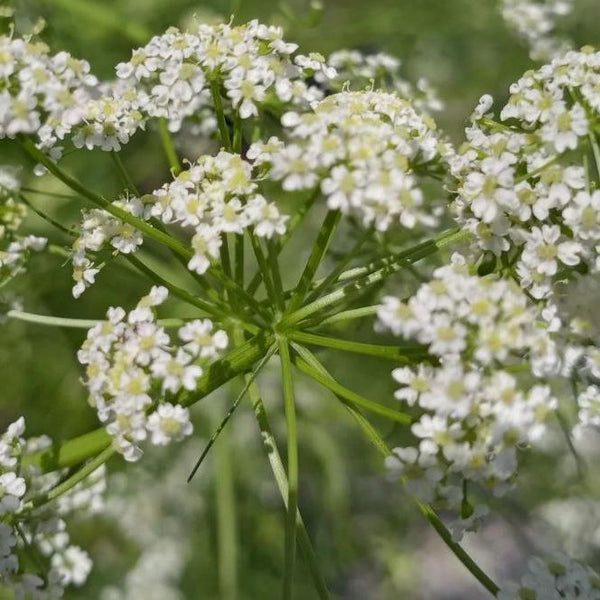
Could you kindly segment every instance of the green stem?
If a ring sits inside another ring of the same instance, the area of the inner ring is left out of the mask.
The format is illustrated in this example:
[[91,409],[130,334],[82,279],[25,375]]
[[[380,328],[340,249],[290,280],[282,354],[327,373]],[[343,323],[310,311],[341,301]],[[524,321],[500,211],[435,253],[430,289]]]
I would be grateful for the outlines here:
[[57,229],[66,234],[70,237],[75,237],[77,234],[70,230],[60,223],[56,221],[46,214],[40,210],[35,207],[22,193],[19,196],[22,202],[27,205],[30,210],[31,210],[41,218],[48,223]]
[[[395,263],[400,258],[407,254],[413,255],[430,248],[432,244],[436,245],[438,250],[450,244],[468,239],[471,234],[458,228],[453,228],[443,232],[433,239],[427,240],[409,248],[404,250],[402,249],[394,250],[387,256],[374,260],[370,263],[361,267],[356,267],[343,272],[338,278],[338,282],[343,283],[363,278]],[[401,268],[406,268],[411,266],[414,261],[410,262],[403,261]]]
[[226,600],[236,600],[238,587],[236,507],[232,458],[232,446],[229,433],[225,431],[216,447],[214,480],[217,517],[218,563],[219,598]]
[[[287,243],[296,229],[301,223],[308,212],[315,202],[319,195],[319,188],[316,188],[312,195],[304,202],[300,206],[289,221],[285,234],[274,243],[274,253],[278,257],[283,248]],[[259,270],[254,276],[247,289],[249,294],[254,295],[262,280],[263,272]]]
[[107,461],[117,451],[111,444],[103,450],[72,475],[52,489],[48,492],[35,497],[31,501],[33,507],[37,508],[50,502],[71,490],[76,485],[82,481]]
[[127,189],[136,196],[140,195],[136,185],[131,178],[120,157],[116,152],[110,152],[110,155],[115,165],[123,183],[126,189]]
[[262,274],[262,279],[264,283],[268,298],[271,304],[279,307],[280,301],[277,297],[274,284],[271,278],[271,275],[267,261],[261,246],[260,241],[253,233],[250,233],[250,238],[251,244],[257,263]]
[[293,386],[291,359],[287,339],[277,338],[281,363],[283,390],[287,435],[287,456],[288,498],[285,537],[285,565],[282,586],[282,599],[287,600],[292,599],[294,570],[296,547],[296,516],[298,504],[298,451],[295,398]]
[[[453,541],[452,535],[431,507],[423,504],[411,495],[410,497],[444,542],[460,561],[486,590],[495,597],[500,590],[494,581],[482,570],[460,544]],[[356,409],[352,405],[345,403],[346,408],[355,419],[368,440],[384,457],[393,456],[392,452],[383,439],[367,419]],[[304,360],[324,377],[331,377],[311,352],[302,347],[298,347],[298,352]]]
[[569,450],[573,456],[580,481],[585,483],[586,473],[586,466],[584,458],[578,452],[574,444],[572,436],[572,428],[569,424],[564,414],[560,410],[556,410],[555,414]]
[[562,155],[557,155],[539,167],[530,172],[525,173],[515,179],[515,183],[519,183],[528,179],[539,175],[544,172],[547,168],[551,166],[555,163],[560,159]]
[[182,166],[177,154],[174,142],[171,134],[168,129],[168,124],[165,118],[158,119],[158,129],[163,149],[169,164],[172,175],[177,176],[182,170]]
[[415,363],[415,359],[420,362],[428,356],[426,348],[417,345],[399,346],[388,346],[358,342],[323,336],[304,332],[293,331],[288,334],[290,339],[303,343],[355,353],[373,356],[407,364]]
[[[11,310],[5,315],[9,318],[42,325],[69,328],[84,329],[88,329],[104,321],[100,319],[86,319],[58,317],[38,314],[15,310]],[[180,327],[185,324],[185,319],[172,318],[167,319],[159,319],[158,322],[161,326],[168,328],[175,328]]]
[[301,304],[318,268],[323,260],[341,217],[341,211],[329,211],[326,216],[318,235],[304,270],[288,306],[289,313],[295,311]]
[[235,236],[235,281],[238,286],[243,289],[244,287],[245,263],[245,233],[243,233]]
[[430,506],[422,504],[417,500],[412,498],[417,505],[420,511],[447,546],[454,554],[463,565],[475,578],[492,596],[496,597],[501,588],[488,576],[462,547],[452,539],[452,535],[436,513]]
[[82,319],[58,317],[47,315],[40,315],[17,310],[11,310],[5,315],[10,318],[43,325],[70,328],[75,328],[88,329],[102,322],[101,320]]
[[[227,278],[231,278],[232,273],[231,264],[231,258],[229,248],[229,242],[227,233],[221,233],[221,245],[219,250],[221,266],[224,274]],[[224,293],[225,299],[227,301],[227,293]],[[235,297],[233,300],[235,304]]]
[[[288,506],[288,483],[285,470],[269,421],[258,387],[255,382],[249,387],[249,393],[253,406],[258,426],[260,430],[263,443],[272,471],[286,510]],[[296,511],[296,523],[299,546],[304,559],[308,566],[316,590],[320,600],[329,600],[329,594],[325,580],[321,572],[319,560],[315,553],[300,512]]]
[[241,123],[241,118],[237,109],[234,115],[234,127],[232,147],[233,152],[238,154],[242,154],[242,145],[243,139]]
[[300,358],[295,360],[298,369],[332,392],[340,398],[358,407],[393,421],[406,425],[410,424],[412,420],[410,416],[404,413],[389,408],[376,402],[367,399],[340,384],[330,376],[325,376],[324,373],[312,368],[307,362]]
[[427,241],[387,259],[377,262],[383,266],[367,275],[332,292],[300,308],[283,319],[280,323],[281,330],[291,327],[308,317],[330,306],[345,300],[384,280],[392,274],[398,271],[404,266],[436,253],[445,246],[467,239],[470,234],[465,231],[459,231],[450,235],[446,233],[432,240]]
[[170,293],[187,303],[220,320],[225,321],[229,320],[231,316],[221,309],[215,306],[211,303],[195,296],[184,289],[169,282],[152,270],[133,254],[127,254],[123,257],[137,268],[140,272],[146,275],[150,280],[159,285],[166,287]]
[[283,287],[276,249],[271,239],[267,242],[268,248],[268,263],[274,288],[278,309],[283,312],[285,309],[285,293]]
[[106,200],[94,192],[88,189],[78,181],[66,173],[36,147],[34,143],[28,138],[22,138],[22,144],[28,154],[69,187],[76,192],[115,217],[135,227],[156,241],[168,247],[188,260],[192,258],[193,254],[191,250],[174,238],[158,230],[147,223]]
[[316,299],[322,292],[328,289],[333,283],[337,281],[339,277],[349,263],[358,253],[368,238],[373,232],[372,228],[368,228],[357,241],[353,248],[349,252],[345,253],[342,259],[338,263],[336,267],[321,281],[317,285],[310,293],[307,298],[307,302],[309,303]]
[[236,282],[224,273],[214,268],[207,272],[224,286],[227,290],[232,292],[237,295],[242,305],[245,304],[252,308],[256,313],[268,322],[270,321],[270,313],[262,307],[244,288],[236,284]]
[[592,149],[595,164],[597,173],[599,178],[598,180],[600,183],[600,149],[595,133],[591,133],[588,135]]
[[67,194],[55,192],[44,190],[39,190],[34,188],[24,187],[20,187],[21,191],[24,192],[47,196],[52,197],[63,199],[71,200],[75,200],[78,198],[71,194]]
[[225,117],[221,98],[220,83],[218,79],[213,79],[210,83],[212,97],[221,138],[222,146],[231,153],[232,149],[231,139]]

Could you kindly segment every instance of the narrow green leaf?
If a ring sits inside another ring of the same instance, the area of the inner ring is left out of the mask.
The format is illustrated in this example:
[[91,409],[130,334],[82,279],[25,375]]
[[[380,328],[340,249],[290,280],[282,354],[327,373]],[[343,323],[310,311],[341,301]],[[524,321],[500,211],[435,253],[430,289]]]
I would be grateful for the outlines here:
[[324,336],[305,332],[293,331],[288,334],[289,338],[299,342],[354,353],[373,356],[402,363],[409,364],[426,359],[428,356],[426,348],[418,345],[390,346],[365,343]]
[[306,374],[341,398],[363,409],[374,413],[393,421],[404,424],[410,424],[411,420],[410,416],[404,413],[389,408],[376,402],[367,399],[340,384],[330,376],[326,376],[312,368],[308,363],[301,358],[297,358],[295,362],[298,368]]
[[[273,242],[274,246],[273,253],[278,256],[291,237],[319,196],[320,189],[318,186],[309,198],[301,204],[288,223],[286,231],[281,237]],[[263,272],[259,270],[254,276],[249,285],[247,291],[250,295],[254,295],[262,280]]]
[[111,444],[103,450],[74,473],[49,491],[36,497],[31,499],[32,505],[37,508],[54,500],[72,489],[76,485],[92,473],[109,459],[117,451]]
[[304,270],[290,301],[288,309],[291,313],[300,306],[321,263],[326,253],[341,217],[341,211],[329,211],[326,216],[318,235]]
[[[418,261],[437,252],[443,247],[466,239],[470,234],[465,231],[455,231],[451,234],[445,233],[437,238],[421,243],[408,250],[399,253],[389,258],[377,261],[376,265],[384,265],[379,268],[362,276],[325,296],[303,306],[285,317],[280,323],[280,330],[285,331],[306,318],[326,308],[350,298],[381,282],[404,266]],[[358,270],[362,273],[366,270],[368,271],[371,267],[366,267]]]
[[247,378],[244,386],[229,409],[222,421],[212,435],[189,475],[187,480],[188,484],[194,476],[216,440],[219,436],[232,416],[260,371],[273,355],[276,349],[276,345],[272,345],[263,358],[252,371]]
[[281,362],[283,390],[287,435],[287,454],[288,498],[285,537],[285,565],[282,589],[282,596],[284,600],[292,599],[296,544],[296,519],[298,496],[298,451],[295,398],[293,386],[291,359],[287,340],[278,337],[278,345]]
[[[278,450],[276,441],[273,435],[265,408],[261,398],[258,386],[254,382],[250,387],[249,393],[252,401],[258,426],[263,440],[263,446],[267,454],[268,460],[285,507],[288,508],[288,483],[284,465]],[[296,510],[296,523],[299,547],[311,574],[315,588],[320,600],[329,600],[329,594],[326,582],[321,571],[319,560],[316,555],[300,512]]]

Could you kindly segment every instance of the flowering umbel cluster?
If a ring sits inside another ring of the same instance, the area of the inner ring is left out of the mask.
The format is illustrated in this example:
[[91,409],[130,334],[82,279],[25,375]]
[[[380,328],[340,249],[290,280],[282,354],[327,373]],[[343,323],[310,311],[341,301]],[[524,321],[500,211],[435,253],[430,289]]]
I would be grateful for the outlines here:
[[407,340],[413,339],[424,345],[432,358],[432,364],[398,368],[392,374],[401,387],[395,397],[409,405],[417,405],[425,412],[411,428],[418,442],[414,447],[396,448],[387,465],[395,472],[407,478],[407,487],[424,502],[439,502],[462,518],[459,527],[473,528],[485,509],[480,506],[474,509],[465,492],[470,481],[480,484],[498,494],[505,492],[514,478],[517,467],[517,449],[536,441],[543,433],[548,415],[558,406],[547,384],[524,388],[510,370],[519,357],[526,357],[535,375],[549,374],[556,365],[554,345],[545,330],[535,325],[541,318],[538,310],[514,282],[489,276],[484,278],[470,274],[463,256],[453,255],[452,264],[436,269],[431,282],[422,285],[407,303],[389,295],[378,311],[379,326]]
[[[509,99],[495,120],[492,97],[484,94],[470,120],[465,143],[457,152],[429,115],[443,107],[424,79],[413,86],[400,76],[400,62],[387,55],[347,51],[300,54],[279,28],[252,21],[246,24],[197,24],[188,32],[172,28],[153,38],[116,67],[116,81],[98,82],[87,64],[30,38],[0,37],[0,138],[13,139],[52,176],[95,206],[82,212],[77,234],[29,203],[11,169],[0,169],[0,286],[21,270],[30,251],[43,249],[46,239],[23,235],[24,202],[69,238],[70,251],[53,243],[52,250],[71,257],[76,299],[115,261],[124,262],[155,284],[131,311],[114,305],[100,322],[11,311],[6,317],[88,330],[77,356],[85,371],[83,385],[103,427],[58,447],[54,463],[47,465],[48,439],[24,441],[24,421],[20,418],[0,438],[0,560],[2,578],[22,598],[59,598],[66,585],[83,583],[91,566],[88,556],[68,541],[65,513],[98,510],[104,473],[91,471],[116,450],[130,463],[140,459],[145,441],[162,447],[192,435],[189,406],[241,376],[246,384],[208,444],[207,452],[247,392],[288,511],[284,597],[291,597],[296,529],[300,543],[309,544],[298,509],[298,431],[303,424],[293,380],[296,367],[339,398],[451,548],[494,596],[498,587],[466,559],[434,510],[450,515],[455,540],[479,527],[491,495],[504,496],[516,485],[520,453],[552,432],[550,417],[560,417],[565,388],[575,397],[576,427],[564,426],[570,449],[600,425],[600,321],[596,312],[600,289],[600,53],[588,48],[564,53],[511,85]],[[120,151],[140,128],[153,135],[157,126],[172,174],[140,192],[121,158],[112,156],[121,191],[109,198],[70,175],[58,161],[69,144],[80,150]],[[307,345],[399,360],[393,374],[406,414],[363,397],[335,380]],[[535,562],[520,586],[506,587],[499,599],[599,598],[596,573],[565,558]],[[555,53],[552,17],[569,11],[570,1],[503,1],[505,19],[521,26],[529,20],[538,27],[523,30],[536,55]],[[287,438],[287,470],[282,464],[262,401],[258,373],[278,352]],[[285,246],[314,203],[328,213],[311,243],[306,264],[302,252],[285,257]],[[377,330],[398,338],[392,346],[322,335],[325,328],[354,333],[347,324],[377,312]],[[180,132],[221,139],[215,152],[186,158],[170,134]],[[369,412],[408,427],[393,451],[369,419]],[[138,581],[164,548],[161,532],[123,589],[139,596]],[[417,289],[410,297],[385,296],[368,302],[394,273],[406,274],[402,290]],[[194,311],[192,317],[160,320],[169,292]],[[336,247],[341,237],[351,238],[357,224],[367,231],[347,255]],[[435,254],[435,269],[429,278],[413,264]],[[164,276],[157,274],[141,254],[164,260]],[[180,574],[184,557],[175,549],[170,572]],[[462,253],[444,254],[444,247],[466,240]],[[320,272],[331,256],[338,263],[320,280]],[[458,227],[434,237],[453,216]],[[120,597],[119,589],[110,587],[105,597]]]
[[572,13],[574,0],[501,0],[501,7],[502,15],[507,25],[517,33],[528,45],[531,58],[535,60],[549,60],[559,53],[569,48],[569,41],[556,36],[555,33],[556,19]]
[[[126,197],[112,203],[130,214],[145,221],[157,219],[166,225],[176,225],[191,233],[190,244],[194,254],[188,263],[189,270],[203,275],[219,256],[224,234],[243,235],[246,230],[252,231],[255,236],[268,239],[285,232],[288,217],[281,214],[276,204],[268,201],[258,191],[258,185],[253,176],[253,166],[238,155],[222,151],[216,156],[203,156],[176,177],[174,181],[143,197]],[[143,242],[142,234],[136,227],[124,222],[101,209],[94,209],[84,214],[78,239],[74,242],[72,255],[74,284],[73,295],[78,298],[93,282],[101,266],[93,262],[95,253],[109,245],[117,252],[128,254],[134,253]]]
[[356,50],[340,50],[332,53],[327,59],[327,64],[335,70],[335,75],[329,71],[316,73],[315,78],[325,89],[335,93],[346,89],[361,90],[371,87],[378,90],[391,92],[408,101],[419,110],[425,112],[440,112],[444,106],[436,91],[425,78],[420,78],[415,86],[400,74],[401,62],[395,57],[385,53],[367,53]]
[[316,105],[312,112],[289,112],[283,115],[282,122],[286,136],[284,141],[273,137],[266,143],[258,142],[250,148],[248,155],[256,164],[264,165],[266,176],[280,182],[284,191],[320,189],[329,209],[356,216],[364,226],[384,230],[397,223],[412,229],[418,222],[430,226],[436,224],[435,209],[426,206],[423,193],[419,186],[419,174],[434,174],[451,152],[449,144],[440,138],[431,119],[418,113],[410,103],[392,94],[374,91],[342,92],[328,97]]
[[90,72],[90,66],[86,61],[75,59],[65,51],[52,56],[47,45],[38,41],[0,36],[0,138],[8,137],[13,138],[20,134],[35,135],[41,147],[48,149],[53,147],[71,131],[72,127],[81,122],[83,116],[82,108],[90,97],[90,89],[97,85],[97,80]]
[[149,293],[139,301],[135,309],[127,313],[120,307],[108,309],[106,320],[89,330],[87,338],[78,354],[79,361],[86,366],[85,384],[90,394],[89,399],[112,438],[115,448],[129,461],[139,460],[142,453],[139,444],[148,438],[155,445],[163,445],[180,440],[192,433],[193,429],[187,409],[176,403],[177,394],[182,390],[193,391],[203,372],[203,366],[219,356],[228,343],[227,334],[221,330],[214,330],[211,320],[193,320],[180,327],[177,334],[181,344],[176,347],[162,325],[156,322],[154,309],[166,300],[168,293],[167,288],[154,286]]
[[467,130],[468,142],[463,151],[452,163],[452,171],[457,181],[457,198],[454,204],[458,218],[474,235],[481,248],[492,252],[513,269],[521,284],[535,299],[551,296],[553,283],[564,277],[575,267],[581,270],[597,271],[599,266],[600,218],[600,192],[590,187],[588,159],[599,158],[596,128],[599,121],[600,95],[598,84],[600,73],[600,54],[589,49],[579,52],[570,52],[538,70],[527,73],[511,87],[511,96],[500,113],[501,121],[496,122],[486,115],[492,104],[491,97],[483,97],[474,115],[473,125]]
[[68,494],[56,501],[49,503],[36,501],[55,485],[63,474],[57,473],[43,476],[28,460],[28,456],[50,446],[52,441],[47,437],[24,439],[25,422],[22,417],[10,425],[0,437],[0,580],[14,590],[16,599],[37,600],[52,600],[62,597],[65,588],[71,585],[80,586],[85,582],[93,564],[86,552],[71,543],[64,518],[75,513],[80,516],[86,512],[93,514],[103,508],[102,496],[105,488],[103,467],[97,470],[85,481],[72,488]]
[[240,26],[225,24],[199,25],[196,31],[186,33],[172,28],[162,35],[154,37],[145,47],[134,50],[130,61],[117,66],[117,76],[127,82],[138,96],[137,104],[144,115],[166,118],[172,130],[178,130],[185,118],[201,115],[205,109],[210,109],[213,103],[211,86],[216,86],[219,94],[224,91],[224,100],[244,119],[258,115],[258,105],[281,102],[305,105],[320,96],[319,89],[306,83],[306,76],[323,71],[334,74],[332,69],[326,67],[325,60],[321,55],[293,56],[298,45],[283,41],[281,28],[261,24],[256,20]]

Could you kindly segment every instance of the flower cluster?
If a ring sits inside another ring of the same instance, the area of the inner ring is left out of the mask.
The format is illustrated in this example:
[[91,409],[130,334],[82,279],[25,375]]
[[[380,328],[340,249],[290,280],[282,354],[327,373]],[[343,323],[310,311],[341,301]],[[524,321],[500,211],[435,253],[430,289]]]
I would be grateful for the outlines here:
[[81,148],[85,147],[90,150],[97,147],[105,151],[119,151],[139,129],[144,129],[146,120],[140,109],[140,100],[138,94],[127,85],[118,80],[110,83],[103,82],[97,86],[92,97],[82,102],[79,109],[81,118],[72,128],[70,132],[71,141],[76,148]]
[[470,275],[463,256],[453,255],[452,264],[435,270],[432,281],[421,286],[407,303],[393,297],[386,297],[378,313],[378,326],[406,339],[414,339],[425,346],[432,359],[432,366],[423,365],[394,369],[393,376],[402,387],[396,392],[396,398],[410,405],[417,405],[425,412],[411,428],[419,442],[417,447],[396,448],[388,463],[393,470],[406,477],[409,489],[425,502],[436,501],[460,514],[463,528],[473,528],[485,509],[471,506],[465,491],[467,482],[475,482],[499,494],[505,491],[515,476],[517,467],[517,448],[535,441],[543,434],[547,417],[557,406],[547,385],[535,385],[526,391],[511,372],[510,365],[524,358],[530,362],[535,375],[549,374],[556,365],[555,347],[545,330],[536,326],[541,316],[513,281]]
[[[100,252],[108,243],[117,252],[125,254],[133,253],[142,243],[143,239],[139,230],[133,226],[124,222],[101,209],[93,209],[83,213],[79,235],[73,244],[71,257],[73,268],[73,279],[75,283],[72,290],[73,296],[77,298],[90,286],[95,282],[95,278],[103,265],[94,262],[94,253]],[[132,197],[113,201],[114,205],[137,217],[144,217],[144,206],[138,198]]]
[[20,134],[35,135],[40,146],[47,149],[53,147],[69,133],[74,125],[80,122],[83,116],[82,107],[91,96],[91,89],[97,85],[97,80],[90,72],[90,65],[85,61],[76,59],[66,52],[50,55],[49,49],[44,43],[30,40],[0,36],[0,138],[8,137],[13,138]]
[[498,600],[600,600],[600,576],[592,569],[562,555],[558,555],[546,560],[537,557],[532,559],[529,564],[529,571],[523,578],[520,584],[512,584],[503,589],[498,595]]
[[600,192],[590,188],[590,179],[585,166],[597,147],[595,127],[600,111],[600,53],[586,49],[580,52],[570,52],[536,71],[527,73],[511,87],[511,96],[501,112],[501,123],[494,122],[487,113],[493,102],[489,96],[483,97],[474,115],[474,124],[467,130],[468,142],[461,154],[451,161],[453,174],[457,181],[457,198],[454,205],[460,222],[475,235],[480,247],[502,257],[504,263],[514,268],[522,286],[537,299],[551,296],[553,282],[568,275],[574,267],[597,271],[600,264]]
[[214,103],[213,92],[243,119],[258,115],[258,105],[269,103],[305,104],[320,97],[319,89],[306,83],[308,78],[316,73],[335,74],[325,63],[325,59],[317,55],[292,57],[298,46],[282,40],[282,28],[260,24],[257,20],[240,26],[226,24],[208,25],[202,24],[191,34],[171,28],[162,35],[153,37],[147,45],[133,51],[130,61],[117,65],[116,72],[118,77],[127,82],[137,95],[136,104],[144,115],[168,119],[170,130],[177,131],[184,119],[197,115]]
[[215,103],[224,104],[227,112],[233,111],[243,119],[256,116],[260,105],[281,105],[306,106],[323,95],[318,87],[309,83],[310,78],[318,74],[326,80],[335,75],[335,70],[318,54],[293,56],[298,46],[283,40],[281,28],[261,24],[256,20],[240,26],[225,24],[199,25],[194,33],[187,33],[171,28],[162,35],[153,37],[147,45],[133,51],[130,61],[116,65],[116,82],[99,82],[90,72],[89,64],[62,52],[52,56],[45,44],[27,39],[0,38],[0,137],[15,138],[18,134],[35,135],[39,146],[58,159],[62,153],[61,143],[69,138],[75,147],[100,148],[106,151],[119,150],[149,118],[165,118],[173,132],[179,130],[184,119],[203,124],[203,133],[215,128]]
[[507,25],[517,33],[529,46],[531,58],[535,60],[544,60],[549,59],[568,48],[569,44],[567,40],[557,38],[554,34],[556,18],[569,14],[573,8],[574,0],[502,0],[502,15]]
[[343,91],[347,87],[354,90],[372,88],[396,93],[400,97],[412,102],[417,109],[426,112],[436,112],[442,110],[443,105],[436,92],[425,78],[420,78],[415,86],[400,75],[401,61],[395,57],[385,53],[378,53],[370,54],[355,50],[339,50],[328,56],[327,64],[334,69],[337,74],[332,77],[325,77],[319,72],[315,79],[330,93]]
[[436,222],[432,207],[426,206],[423,192],[418,185],[420,174],[435,173],[450,152],[449,145],[441,141],[430,118],[419,114],[410,103],[389,93],[366,91],[362,92],[342,92],[328,97],[316,105],[313,111],[303,113],[289,112],[282,117],[282,124],[286,130],[287,138],[285,142],[272,138],[266,143],[258,142],[249,149],[248,156],[264,168],[270,178],[281,182],[283,189],[288,191],[319,189],[326,198],[329,209],[356,216],[365,227],[373,226],[381,231],[398,222],[407,228],[413,228],[418,223],[432,225]]
[[178,329],[178,336],[183,345],[176,346],[161,325],[156,322],[154,309],[166,300],[168,293],[166,288],[154,286],[149,293],[139,301],[135,309],[127,313],[120,307],[108,309],[107,320],[91,328],[84,343],[78,353],[78,360],[87,367],[85,383],[90,395],[90,402],[96,409],[100,420],[106,424],[107,431],[113,438],[115,447],[129,461],[139,460],[142,453],[138,444],[149,437],[153,445],[163,445],[180,440],[193,433],[188,410],[174,401],[181,390],[194,390],[203,371],[201,364],[216,359],[229,342],[225,331],[215,330],[211,320],[193,320]]
[[[252,165],[236,154],[221,151],[217,156],[204,155],[169,183],[154,192],[141,198],[131,197],[119,200],[113,203],[136,217],[146,220],[156,218],[166,225],[177,225],[192,232],[191,243],[193,255],[188,264],[189,269],[199,274],[205,273],[213,261],[218,258],[223,234],[242,234],[248,228],[258,237],[268,238],[285,233],[287,217],[281,214],[275,204],[267,201],[257,190],[258,185],[254,179]],[[85,213],[80,228],[80,234],[73,246],[73,277],[76,282],[72,292],[76,298],[88,287],[93,284],[101,265],[94,263],[92,253],[101,250],[107,243],[116,251],[128,254],[133,252],[143,243],[142,235],[135,227],[121,221],[102,210],[95,209]]]
[[23,270],[31,251],[40,251],[46,246],[47,240],[41,237],[32,235],[23,236],[19,232],[23,220],[26,214],[25,205],[18,201],[17,197],[20,189],[20,183],[14,172],[6,167],[0,167],[0,282],[13,277]]
[[27,499],[42,496],[57,483],[63,474],[59,473],[40,475],[34,466],[24,464],[23,458],[52,444],[48,438],[24,439],[25,423],[21,417],[8,427],[0,438],[0,575],[2,582],[13,590],[17,598],[29,598],[37,600],[49,600],[62,597],[64,588],[70,585],[83,585],[93,565],[87,554],[77,546],[71,544],[64,518],[75,511],[80,515],[85,511],[92,513],[102,507],[101,496],[105,488],[103,467],[90,475],[90,485],[84,480],[62,497],[60,503],[47,504],[37,507]]

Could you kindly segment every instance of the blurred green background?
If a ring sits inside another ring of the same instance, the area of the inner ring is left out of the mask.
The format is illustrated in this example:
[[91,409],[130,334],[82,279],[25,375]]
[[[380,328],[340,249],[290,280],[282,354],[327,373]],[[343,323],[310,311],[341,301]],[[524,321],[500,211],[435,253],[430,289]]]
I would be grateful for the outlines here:
[[[40,16],[47,22],[42,36],[55,52],[63,49],[89,61],[98,77],[111,78],[115,63],[129,58],[132,49],[172,25],[184,27],[194,17],[207,20],[235,14],[236,23],[254,18],[285,26],[288,40],[300,43],[300,51],[329,53],[344,47],[388,52],[403,60],[403,74],[412,81],[427,76],[447,106],[437,120],[458,144],[465,121],[481,94],[490,93],[502,101],[511,82],[532,65],[525,47],[503,24],[497,1],[470,0],[326,0],[320,14],[303,1],[278,4],[272,0],[191,2],[186,0],[15,0],[17,32],[29,32]],[[219,483],[234,478],[238,557],[228,556],[238,567],[237,599],[245,600],[278,598],[283,556],[283,511],[249,406],[243,404],[230,427],[231,456],[218,447],[190,486],[185,484],[186,475],[234,392],[225,390],[203,401],[192,413],[197,433],[178,449],[148,452],[141,464],[126,467],[126,477],[110,479],[112,514],[74,525],[73,538],[89,551],[97,565],[84,589],[67,591],[66,599],[230,599],[219,587],[219,571],[229,567],[218,556]],[[346,599],[468,600],[487,597],[426,526],[398,485],[387,482],[380,461],[332,398],[303,380],[300,384],[301,507],[333,596]],[[26,415],[29,435],[49,433],[61,440],[97,427],[95,414],[87,405],[76,356],[84,331],[57,330],[19,322],[0,324],[0,423],[3,427],[18,415]],[[547,527],[543,516],[548,497],[568,498],[572,467],[559,442],[544,456],[528,456],[529,483],[501,506],[500,514],[468,546],[501,583],[522,569],[522,558],[531,548],[562,539],[560,532]],[[99,276],[99,283],[76,302],[71,297],[71,267],[60,258],[40,255],[13,288],[30,312],[99,319],[113,303],[130,307],[147,289],[149,284],[127,270],[114,265]],[[374,399],[393,403],[390,365],[359,357],[322,352],[323,361],[344,384]],[[156,135],[151,131],[138,135],[121,154],[138,187],[148,192],[168,180],[170,174]],[[64,161],[83,181],[110,196],[121,188],[109,157],[101,152],[77,152]],[[598,44],[600,12],[599,0],[577,0],[574,13],[561,21],[561,28],[579,44]],[[265,401],[282,442],[284,429],[276,362],[264,377]],[[77,222],[79,207],[39,196],[38,205],[69,225]],[[304,566],[299,559],[296,598],[316,598]],[[60,245],[68,243],[33,215],[27,223],[30,231],[47,236]],[[14,145],[0,143],[1,162],[28,165]],[[372,322],[366,321],[350,334],[365,341],[373,338]],[[597,558],[597,541],[574,544],[578,552]],[[386,423],[376,423],[392,444],[403,438]],[[416,283],[409,276],[387,288],[405,291]],[[140,580],[126,581],[126,573],[134,567],[141,571]],[[163,589],[154,579],[162,569],[168,571]],[[123,471],[122,460],[110,464],[111,472]],[[559,485],[554,475],[558,468],[565,474]],[[48,179],[46,189],[61,189]],[[185,315],[185,309],[173,304],[172,308]],[[344,250],[343,235],[336,248]]]

